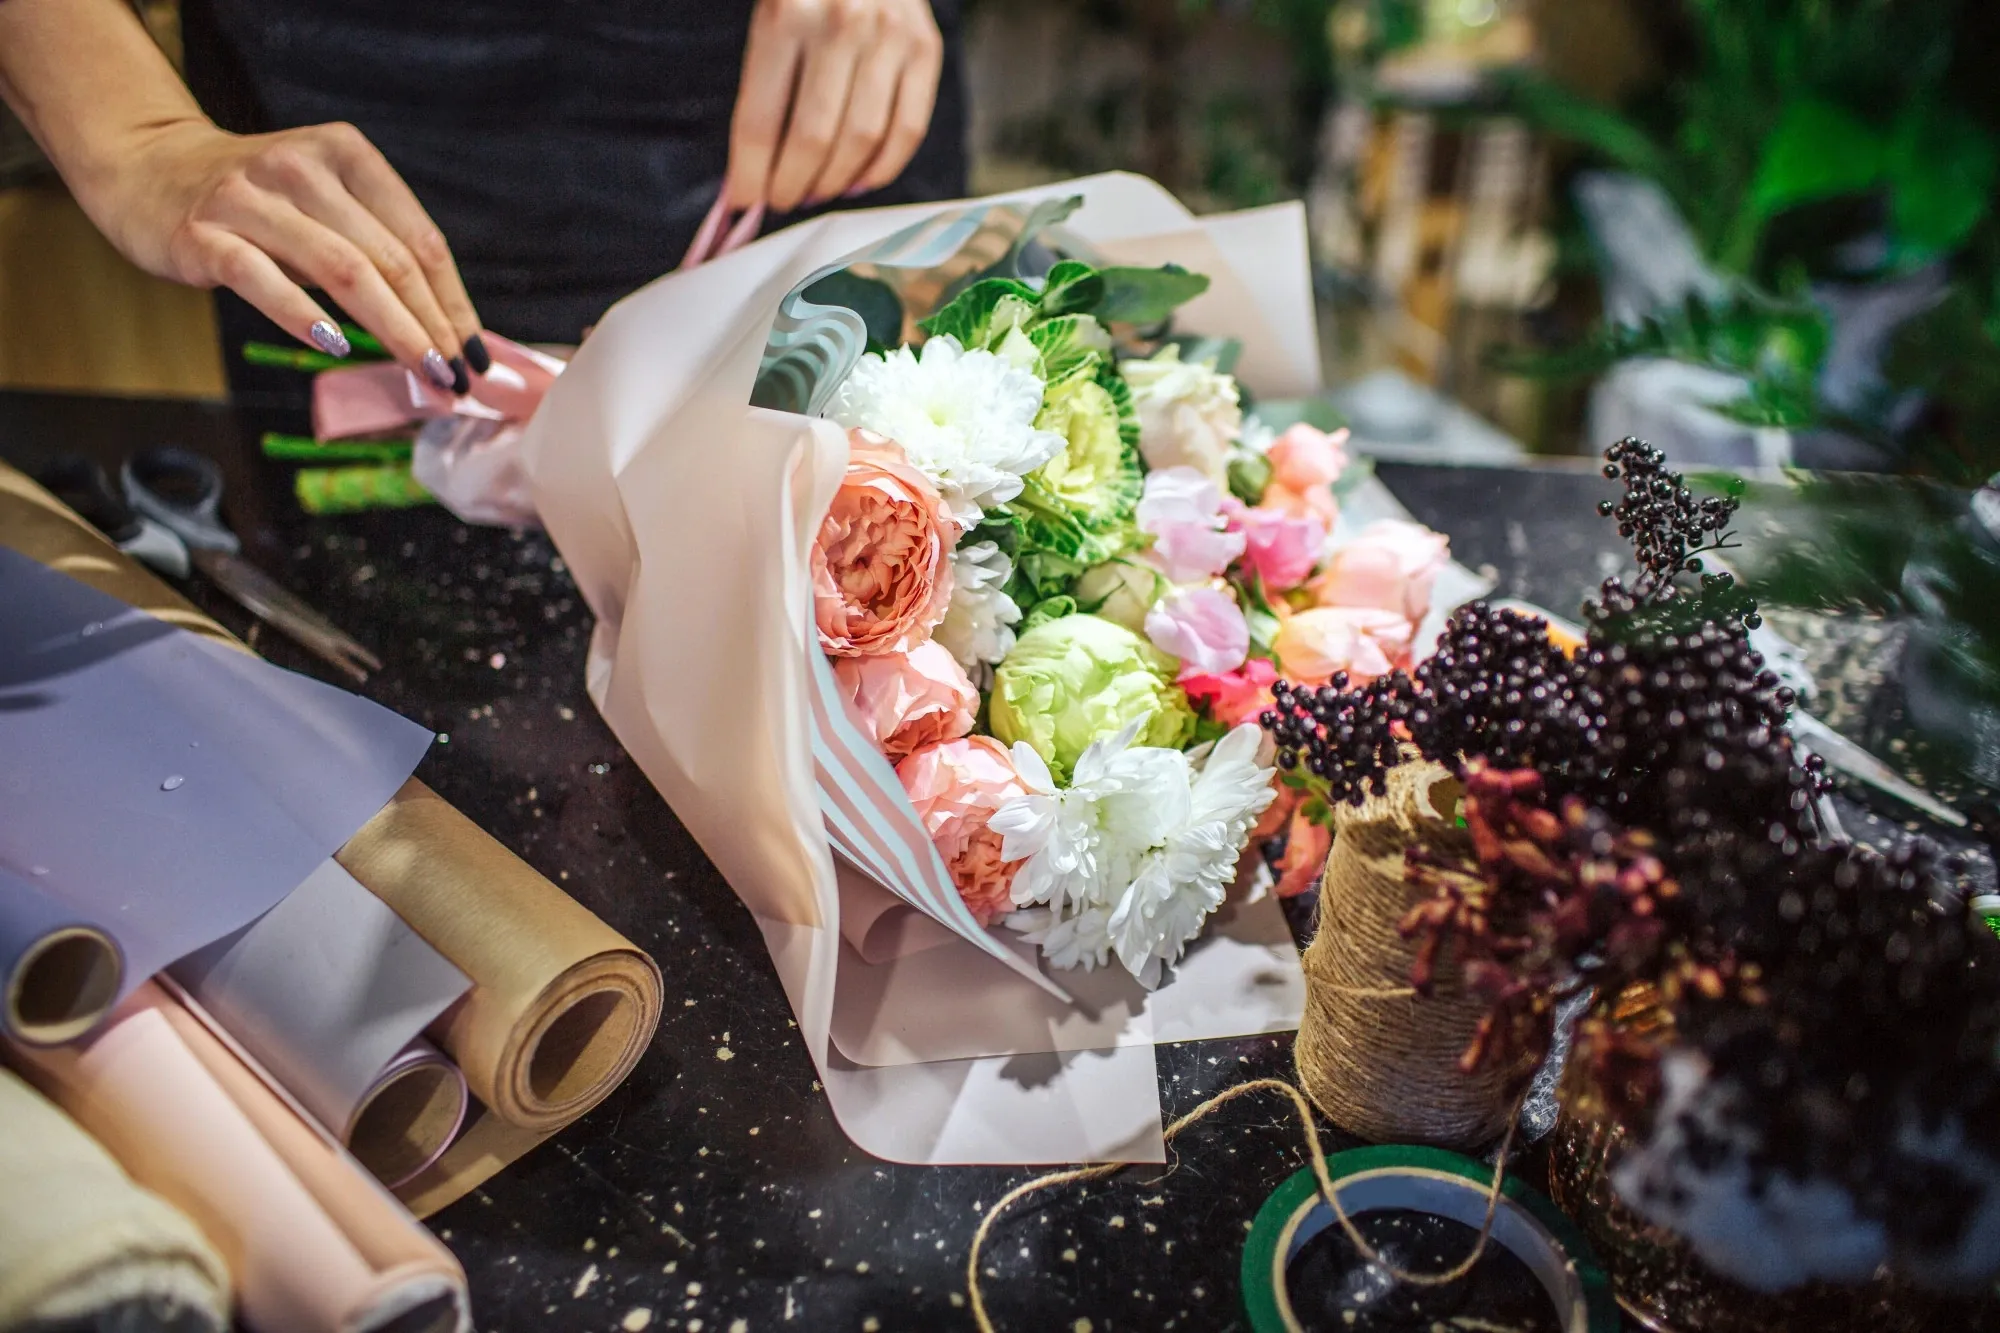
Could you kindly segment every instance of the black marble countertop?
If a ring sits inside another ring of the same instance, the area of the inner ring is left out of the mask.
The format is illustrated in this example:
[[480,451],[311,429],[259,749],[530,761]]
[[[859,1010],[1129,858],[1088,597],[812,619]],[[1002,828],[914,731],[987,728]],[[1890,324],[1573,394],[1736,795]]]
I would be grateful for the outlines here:
[[[688,1333],[967,1328],[965,1252],[982,1210],[1031,1170],[892,1166],[854,1149],[833,1119],[753,921],[601,721],[582,689],[590,616],[545,537],[463,526],[438,508],[309,519],[290,501],[289,470],[257,456],[254,431],[273,422],[206,406],[0,394],[0,456],[31,468],[53,448],[78,449],[111,461],[144,444],[178,441],[222,458],[232,487],[227,507],[254,560],[378,652],[386,664],[364,692],[442,734],[418,775],[660,962],[667,988],[660,1034],[630,1079],[589,1116],[432,1221],[467,1268],[480,1331],[684,1330]],[[1001,1330],[1218,1330],[1247,1328],[1237,1279],[1244,1237],[1260,1202],[1304,1161],[1290,1107],[1252,1098],[1225,1108],[1176,1144],[1167,1176],[1148,1168],[1032,1199],[1005,1218],[987,1252],[986,1302]],[[1588,470],[1452,469],[1383,464],[1379,474],[1421,520],[1451,534],[1455,555],[1496,578],[1500,592],[1571,614],[1617,550],[1616,533],[1593,510],[1612,485]],[[1159,1047],[1163,1105],[1170,1116],[1245,1078],[1289,1073],[1291,1038],[1282,1036]],[[277,662],[333,679],[315,660],[266,631],[256,644]],[[218,593],[195,584],[196,601],[241,632],[250,622]]]

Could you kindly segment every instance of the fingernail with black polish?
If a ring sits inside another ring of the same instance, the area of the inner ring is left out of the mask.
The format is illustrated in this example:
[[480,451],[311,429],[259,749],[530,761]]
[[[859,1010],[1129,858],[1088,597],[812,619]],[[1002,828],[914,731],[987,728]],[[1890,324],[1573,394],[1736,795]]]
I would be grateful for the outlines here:
[[452,376],[452,392],[457,395],[463,395],[470,390],[470,377],[466,363],[462,358],[454,357],[448,363]]
[[328,320],[322,319],[311,324],[309,331],[310,340],[322,351],[329,355],[345,359],[351,352],[350,342],[337,325]]
[[426,351],[421,361],[422,368],[429,379],[440,389],[452,389],[455,378],[447,361],[437,349],[431,349]]
[[477,333],[465,340],[463,347],[464,358],[476,374],[485,375],[491,367],[491,357],[481,338]]

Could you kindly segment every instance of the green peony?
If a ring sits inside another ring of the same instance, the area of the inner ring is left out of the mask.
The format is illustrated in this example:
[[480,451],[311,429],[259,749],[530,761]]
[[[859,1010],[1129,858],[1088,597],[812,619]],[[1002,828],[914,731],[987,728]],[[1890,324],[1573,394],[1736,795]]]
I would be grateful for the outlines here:
[[1048,763],[1058,780],[1066,782],[1078,759],[1093,742],[1115,735],[1130,724],[1140,723],[1135,745],[1179,748],[1192,736],[1195,718],[1181,689],[1174,682],[1177,662],[1134,633],[1097,616],[1077,614],[1045,622],[1022,635],[997,669],[990,704],[990,730],[1005,744],[1026,741]]

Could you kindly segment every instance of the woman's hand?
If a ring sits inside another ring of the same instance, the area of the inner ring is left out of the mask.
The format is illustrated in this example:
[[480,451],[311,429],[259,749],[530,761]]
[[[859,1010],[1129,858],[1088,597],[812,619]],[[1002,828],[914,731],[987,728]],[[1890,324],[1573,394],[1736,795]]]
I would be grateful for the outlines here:
[[478,320],[443,237],[413,194],[377,149],[351,124],[327,124],[265,135],[237,136],[200,118],[152,131],[104,193],[101,224],[117,246],[149,272],[191,285],[228,287],[295,336],[343,356],[346,343],[325,311],[304,289],[321,288],[404,364],[421,370],[439,386],[463,393],[469,384],[461,346],[482,373],[486,367]]
[[406,366],[423,371],[441,387],[464,391],[469,379],[458,348],[481,374],[489,364],[476,317],[444,240],[410,190],[376,149],[351,125],[325,125],[257,136],[227,134],[205,117],[125,0],[0,0],[0,91],[35,135],[85,211],[123,254],[157,276],[201,286],[228,286],[299,339],[344,356],[347,340],[304,286],[320,286]]
[[775,213],[881,188],[899,176],[927,134],[942,66],[943,43],[928,0],[757,0],[732,125],[726,196],[733,211],[762,202]]

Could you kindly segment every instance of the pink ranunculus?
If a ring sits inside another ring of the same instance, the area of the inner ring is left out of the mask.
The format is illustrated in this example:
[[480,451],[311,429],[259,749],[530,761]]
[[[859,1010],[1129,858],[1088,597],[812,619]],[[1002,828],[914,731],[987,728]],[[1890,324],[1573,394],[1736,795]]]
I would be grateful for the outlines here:
[[1289,427],[1270,446],[1266,455],[1272,469],[1271,480],[1260,502],[1262,506],[1298,517],[1316,516],[1331,529],[1339,507],[1330,488],[1349,462],[1344,447],[1349,434],[1345,429],[1328,434],[1302,422]]
[[820,529],[811,554],[815,617],[822,645],[831,656],[855,656],[904,650],[924,640],[948,610],[952,589],[950,555],[958,531],[935,488],[892,440],[859,429],[850,432],[850,459],[846,473]]
[[1230,529],[1223,513],[1223,492],[1215,482],[1193,467],[1170,467],[1148,473],[1136,512],[1136,527],[1156,538],[1149,554],[1171,582],[1192,582],[1219,575],[1244,552],[1244,536]]
[[1224,502],[1224,511],[1229,517],[1231,530],[1242,533],[1246,543],[1242,560],[1246,569],[1261,580],[1267,593],[1283,592],[1303,583],[1312,573],[1324,553],[1328,528],[1322,517],[1309,513],[1296,515],[1264,506],[1248,507],[1231,498]]
[[1205,709],[1213,720],[1229,728],[1258,721],[1261,714],[1273,704],[1271,689],[1277,678],[1275,665],[1267,658],[1250,658],[1235,670],[1217,674],[1191,674],[1184,671],[1178,681],[1190,701]]
[[905,758],[896,769],[917,814],[945,862],[959,892],[976,919],[985,924],[1012,910],[1011,883],[1021,861],[1007,862],[1002,855],[1002,836],[988,827],[993,813],[1013,798],[1027,794],[1006,748],[988,736],[970,736],[924,746]]
[[1414,623],[1422,621],[1429,611],[1435,580],[1450,558],[1448,538],[1417,523],[1396,519],[1381,519],[1366,526],[1352,541],[1335,551],[1310,586],[1316,601],[1323,606],[1367,606],[1397,612]]
[[1179,659],[1186,670],[1205,675],[1227,672],[1243,665],[1248,653],[1251,635],[1244,615],[1231,593],[1209,586],[1174,587],[1148,612],[1144,623],[1147,636],[1155,646]]
[[1311,685],[1323,684],[1337,672],[1346,671],[1351,685],[1361,685],[1408,662],[1415,627],[1402,615],[1370,607],[1317,607],[1291,614],[1283,620],[1274,647],[1282,671],[1289,679]]
[[972,728],[979,705],[979,694],[954,656],[935,640],[926,640],[907,651],[833,659],[834,673],[851,716],[893,763],[926,744],[963,738]]

